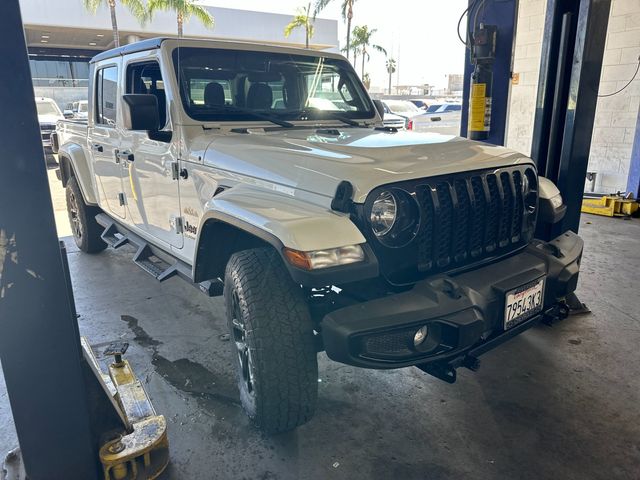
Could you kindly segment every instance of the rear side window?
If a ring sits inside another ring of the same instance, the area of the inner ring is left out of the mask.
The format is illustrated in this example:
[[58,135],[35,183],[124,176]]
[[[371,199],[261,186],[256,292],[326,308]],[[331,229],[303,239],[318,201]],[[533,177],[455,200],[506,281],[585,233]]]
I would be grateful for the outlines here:
[[96,116],[95,120],[97,124],[112,126],[116,126],[117,102],[117,88],[118,70],[116,66],[110,66],[98,70],[96,77]]

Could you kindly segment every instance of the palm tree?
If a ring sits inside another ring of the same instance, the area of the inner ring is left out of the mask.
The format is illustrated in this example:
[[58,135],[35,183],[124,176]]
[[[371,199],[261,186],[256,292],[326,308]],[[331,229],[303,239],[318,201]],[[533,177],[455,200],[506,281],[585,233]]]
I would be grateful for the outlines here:
[[178,36],[179,38],[183,37],[183,25],[191,16],[195,16],[206,28],[213,28],[214,24],[214,19],[207,9],[202,6],[197,4],[198,0],[148,0],[149,19],[157,10],[172,11],[176,13]]
[[294,29],[301,27],[304,27],[305,31],[305,47],[309,49],[309,40],[313,37],[314,31],[313,21],[315,20],[315,14],[311,16],[311,3],[309,2],[306,8],[304,7],[299,8],[297,14],[293,18],[291,22],[286,26],[284,31],[285,37],[289,37]]
[[370,88],[371,81],[370,76],[368,73],[365,73],[362,79],[363,83],[364,84],[366,89],[369,90]]
[[388,58],[386,62],[386,68],[388,75],[388,93],[390,96],[391,92],[392,76],[396,71],[396,60],[392,58]]
[[[353,53],[354,58],[353,62],[354,66],[356,65],[357,61],[357,57],[360,51],[358,46],[352,42],[351,45],[351,50]],[[341,53],[346,54],[344,55],[348,57],[348,55],[346,47],[341,48]]]
[[[350,42],[351,36],[351,26],[353,15],[353,5],[356,0],[342,0],[341,10],[343,21],[347,21],[347,30],[346,45],[347,59],[349,58],[349,54],[351,50],[351,46]],[[318,13],[324,9],[332,0],[316,0],[316,2],[313,16],[316,17]]]
[[[116,14],[116,0],[83,0],[83,3],[86,10],[95,15],[100,6],[105,4],[109,7],[111,19],[114,41],[114,45],[116,48],[120,46],[119,35]],[[120,0],[120,3],[125,6],[142,25],[146,22],[147,16],[147,10],[142,0]]]
[[369,27],[365,25],[366,26],[355,26],[353,32],[354,40],[353,44],[358,46],[362,57],[362,63],[361,78],[364,78],[365,72],[365,62],[369,60],[370,56],[367,48],[369,47],[384,54],[386,57],[387,53],[386,50],[381,46],[371,43],[371,38],[378,29],[369,29]]

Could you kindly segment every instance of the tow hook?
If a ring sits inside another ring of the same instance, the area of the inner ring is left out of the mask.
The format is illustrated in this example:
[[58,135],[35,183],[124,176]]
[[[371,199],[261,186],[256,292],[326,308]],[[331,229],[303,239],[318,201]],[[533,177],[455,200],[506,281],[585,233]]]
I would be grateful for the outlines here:
[[547,311],[543,318],[542,323],[548,326],[552,326],[553,324],[565,319],[569,316],[570,309],[567,303],[563,301],[561,301],[551,309]]
[[416,365],[416,367],[424,372],[429,374],[439,379],[451,384],[455,383],[457,376],[455,368],[450,365],[446,363],[432,363],[430,364]]
[[474,372],[478,371],[481,365],[480,359],[476,357],[472,356],[465,356],[461,366],[463,366],[468,369]]

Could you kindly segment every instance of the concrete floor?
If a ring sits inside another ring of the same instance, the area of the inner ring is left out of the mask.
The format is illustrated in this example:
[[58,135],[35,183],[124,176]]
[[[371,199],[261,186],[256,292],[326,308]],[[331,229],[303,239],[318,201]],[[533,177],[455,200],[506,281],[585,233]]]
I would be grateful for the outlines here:
[[[219,338],[226,333],[221,299],[209,299],[177,278],[160,285],[130,262],[129,254],[120,250],[92,256],[79,253],[69,236],[65,213],[57,213],[60,233],[67,243],[81,331],[100,352],[110,340],[130,341],[128,356],[153,399],[156,409],[168,418],[172,463],[162,479],[466,479],[640,479],[640,307],[637,292],[640,264],[640,222],[584,216],[580,228],[586,244],[579,294],[594,314],[574,317],[552,327],[539,326],[483,357],[483,366],[477,374],[461,369],[458,382],[451,386],[413,369],[394,371],[367,371],[331,362],[321,353],[318,412],[313,420],[293,433],[267,438],[250,426],[239,404],[230,361],[230,345]],[[17,445],[3,380],[0,375],[0,453]],[[56,211],[65,212],[62,191],[50,170]]]

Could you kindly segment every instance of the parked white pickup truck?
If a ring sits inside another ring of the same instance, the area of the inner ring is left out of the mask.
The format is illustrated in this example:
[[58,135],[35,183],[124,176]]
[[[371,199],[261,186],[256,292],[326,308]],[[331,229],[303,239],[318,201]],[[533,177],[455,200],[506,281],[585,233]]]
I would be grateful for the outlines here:
[[382,126],[379,105],[373,102],[347,60],[336,54],[264,45],[159,38],[100,53],[91,62],[88,122],[59,121],[54,144],[59,148],[60,177],[67,190],[68,209],[76,243],[83,252],[95,252],[129,243],[138,247],[134,261],[160,281],[178,274],[211,295],[224,295],[242,405],[252,420],[267,432],[287,431],[308,421],[314,413],[318,387],[317,353],[324,350],[332,360],[360,367],[384,369],[414,366],[452,383],[458,367],[478,368],[477,356],[543,320],[567,315],[564,298],[576,288],[583,241],[570,231],[548,243],[533,239],[536,223],[555,223],[566,209],[554,184],[538,176],[532,160],[514,151],[453,136],[408,132]]

